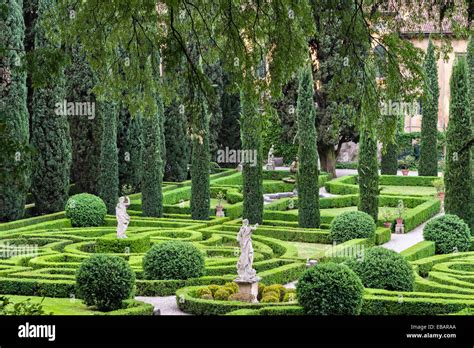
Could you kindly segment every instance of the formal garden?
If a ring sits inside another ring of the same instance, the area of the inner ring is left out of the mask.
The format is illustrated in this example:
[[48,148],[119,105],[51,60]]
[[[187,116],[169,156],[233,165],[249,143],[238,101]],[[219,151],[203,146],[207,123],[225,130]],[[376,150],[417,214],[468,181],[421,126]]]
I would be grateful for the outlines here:
[[[450,80],[449,121],[445,131],[438,130],[438,86],[437,55],[451,53],[436,36],[430,37],[426,52],[396,33],[397,27],[389,18],[385,30],[371,24],[386,20],[376,7],[339,3],[340,17],[328,2],[262,2],[262,9],[251,2],[190,3],[133,1],[126,5],[96,1],[9,0],[2,10],[1,39],[8,44],[0,52],[2,92],[0,96],[1,165],[0,188],[0,315],[231,315],[236,316],[349,315],[474,315],[474,38],[468,26],[458,34],[468,41],[466,54],[455,58]],[[392,100],[421,100],[421,131],[415,135],[404,131],[406,111],[386,114],[380,104]],[[355,162],[341,161],[338,142],[356,142],[359,154]],[[384,52],[373,48],[378,41]]]

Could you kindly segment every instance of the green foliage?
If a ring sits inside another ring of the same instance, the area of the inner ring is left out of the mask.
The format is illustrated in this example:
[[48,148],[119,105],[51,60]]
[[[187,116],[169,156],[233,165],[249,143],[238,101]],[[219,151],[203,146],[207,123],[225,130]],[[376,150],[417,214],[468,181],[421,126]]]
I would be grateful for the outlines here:
[[296,292],[299,304],[303,307],[306,314],[313,315],[357,315],[360,313],[364,288],[360,279],[350,268],[345,265],[329,262],[309,268],[300,278],[296,286]]
[[431,241],[422,241],[405,250],[400,253],[407,261],[413,261],[427,257],[429,257],[435,255],[435,243]]
[[231,294],[228,290],[224,288],[221,288],[215,292],[214,297],[215,300],[226,301],[227,301],[229,297]]
[[[123,189],[124,185],[130,185],[132,192],[139,192],[141,187],[142,173],[143,135],[142,116],[139,114],[132,117],[128,111],[122,107],[119,113],[119,117],[117,135],[118,159],[119,181],[119,187]],[[119,194],[126,194],[123,191]]]
[[39,303],[35,303],[31,302],[31,299],[27,299],[23,301],[14,303],[8,297],[4,296],[0,296],[0,315],[30,316],[33,315],[42,315],[46,314],[44,310],[42,304],[43,300]]
[[129,236],[126,238],[117,238],[115,234],[109,238],[110,237],[99,238],[97,239],[95,253],[121,253],[125,254],[134,253],[143,253],[147,251],[150,247],[150,239],[147,235],[146,237],[140,236]]
[[122,301],[128,299],[131,295],[134,286],[135,276],[127,262],[122,258],[117,256],[97,254],[93,256],[82,263],[76,274],[76,283],[79,296],[84,299],[85,304],[89,306],[94,306],[101,311],[109,311],[122,308]]
[[192,187],[191,200],[190,204],[191,210],[191,215],[193,219],[201,220],[205,220],[209,219],[210,200],[210,185],[209,180],[210,168],[209,159],[210,161],[209,148],[209,121],[210,117],[207,103],[202,94],[198,93],[197,99],[192,100],[192,114],[191,129],[192,151],[191,173]]
[[261,224],[263,221],[263,209],[262,150],[261,139],[262,125],[262,121],[258,111],[258,99],[253,89],[254,87],[248,80],[241,90],[240,98],[241,104],[241,116],[240,120],[242,147],[243,150],[254,151],[256,155],[256,165],[254,166],[249,163],[244,163],[242,175],[243,179],[243,218],[248,219],[251,224],[257,223]]
[[286,292],[284,286],[280,284],[273,284],[265,287],[262,292],[262,296],[264,297],[268,295],[270,294],[268,293],[275,293],[278,300],[278,301],[282,301]]
[[397,291],[413,291],[414,284],[415,280],[412,268],[408,261],[401,255],[394,251],[380,247],[374,247],[365,252],[361,261],[352,259],[347,265],[359,276],[365,288],[376,288]]
[[455,63],[450,83],[450,114],[447,133],[445,184],[446,188],[445,201],[445,211],[449,214],[454,214],[463,219],[466,223],[470,223],[472,210],[468,209],[471,198],[473,180],[471,170],[471,155],[468,147],[464,146],[471,140],[471,114],[472,106],[469,105],[469,85],[466,62],[464,58],[460,57]]
[[22,66],[23,65],[25,28],[23,20],[21,1],[10,1],[3,4],[6,8],[0,23],[0,42],[2,42],[2,49],[0,61],[0,67],[3,71],[2,82],[2,91],[0,97],[0,145],[2,149],[0,179],[0,221],[6,221],[15,220],[23,217],[29,183],[30,168],[29,155],[27,149],[29,138],[29,117],[27,107],[26,73]]
[[70,54],[71,64],[65,69],[66,83],[66,99],[68,102],[95,103],[95,116],[69,116],[68,119],[72,144],[71,179],[77,187],[79,191],[99,195],[100,164],[101,148],[102,139],[103,113],[98,111],[96,97],[91,91],[96,81],[90,65],[85,56],[85,52],[79,44],[74,44],[70,49]]
[[161,137],[163,130],[162,131],[163,115],[163,105],[160,97],[156,97],[156,109],[154,114],[147,116],[143,116],[142,130],[143,130],[144,145],[142,161],[142,181],[141,185],[142,197],[142,206],[143,216],[156,217],[161,217],[163,213],[162,178],[163,178],[163,146],[162,141],[165,140]]
[[[471,137],[474,138],[474,112],[473,108],[474,104],[474,37],[472,34],[468,42],[467,52],[467,61],[469,76],[469,82],[470,92],[469,101],[471,113]],[[470,224],[471,234],[474,234],[474,185],[471,185],[470,215],[471,219]],[[471,177],[474,178],[474,145],[471,143]]]
[[191,243],[178,241],[171,241],[155,245],[146,253],[143,259],[143,267],[145,274],[148,279],[185,279],[202,276],[205,273],[204,258],[201,252]]
[[66,217],[69,218],[73,227],[86,227],[99,226],[103,225],[107,210],[105,203],[99,197],[86,193],[81,193],[73,196],[69,198],[65,206]]
[[381,174],[384,175],[397,175],[398,164],[397,160],[398,154],[398,147],[396,143],[392,142],[391,142],[386,145],[386,152],[382,154],[381,165],[380,164]]
[[[32,137],[31,141],[37,153],[34,161],[31,190],[35,205],[35,210],[39,213],[50,213],[62,210],[68,197],[70,168],[72,156],[71,151],[71,142],[69,132],[69,127],[65,110],[60,110],[57,106],[62,104],[65,97],[65,82],[64,73],[62,68],[58,75],[49,77],[45,86],[34,89],[33,94]],[[50,7],[50,2],[46,0],[39,0],[38,5],[38,19],[35,38],[35,49],[47,49],[56,47],[45,36],[44,20]]]
[[470,240],[471,236],[469,226],[461,219],[457,215],[446,214],[446,215],[432,219],[426,225],[423,231],[423,235],[426,240],[435,242],[436,249],[436,253],[447,254],[447,253],[460,252],[469,250],[471,244]]
[[434,46],[430,38],[428,45],[424,66],[426,76],[423,88],[423,101],[422,114],[421,133],[420,156],[418,170],[420,176],[437,176],[438,169],[437,146],[438,103],[439,97],[439,92],[437,68],[437,62],[434,50]]
[[263,296],[260,302],[263,303],[276,303],[280,302],[279,298],[277,293],[273,292],[269,292],[268,294],[263,295]]
[[117,131],[117,115],[116,108],[108,103],[104,102],[100,102],[98,108],[103,116],[104,122],[101,147],[100,167],[101,165],[99,184],[99,195],[106,205],[108,214],[114,214],[116,205],[118,200],[119,179],[118,166]]
[[346,212],[333,219],[330,228],[330,238],[337,243],[342,243],[351,239],[366,238],[371,239],[374,237],[376,226],[374,221],[371,216],[363,212],[357,211],[350,212]]
[[189,141],[187,133],[187,120],[185,110],[185,106],[182,102],[182,98],[178,97],[169,106],[165,108],[165,129],[166,151],[166,163],[164,173],[164,181],[183,181],[187,179],[188,169],[187,169],[189,157]]
[[320,222],[319,215],[319,201],[318,170],[317,161],[318,157],[316,141],[317,136],[315,125],[316,112],[313,100],[313,80],[310,68],[305,66],[300,73],[298,94],[299,96],[296,111],[297,115],[299,148],[298,155],[299,161],[297,181],[298,193],[298,219],[300,227],[311,228],[319,227]]

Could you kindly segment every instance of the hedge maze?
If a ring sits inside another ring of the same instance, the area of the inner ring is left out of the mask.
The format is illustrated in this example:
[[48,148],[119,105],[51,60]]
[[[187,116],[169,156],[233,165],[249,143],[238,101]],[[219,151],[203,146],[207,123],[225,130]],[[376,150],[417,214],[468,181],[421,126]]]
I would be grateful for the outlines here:
[[[0,224],[0,294],[76,299],[75,275],[80,263],[95,253],[113,254],[125,258],[136,275],[136,296],[168,296],[176,294],[179,307],[184,311],[196,314],[300,314],[302,309],[293,303],[256,304],[234,301],[221,301],[201,299],[196,296],[196,290],[200,287],[212,284],[222,285],[235,279],[239,251],[236,235],[241,225],[240,217],[242,213],[241,173],[227,170],[211,175],[211,197],[215,199],[220,191],[225,195],[224,211],[227,217],[199,221],[190,219],[190,210],[186,203],[190,198],[190,182],[166,185],[163,191],[165,216],[161,218],[146,218],[141,216],[141,194],[130,196],[132,204],[129,209],[131,220],[126,239],[116,239],[116,221],[114,216],[107,216],[103,227],[73,228],[63,212],[46,215]],[[321,229],[298,228],[297,198],[284,198],[265,205],[264,222],[252,235],[255,254],[254,266],[264,285],[284,284],[297,280],[305,270],[308,256],[301,256],[297,244],[318,245],[322,248],[309,257],[321,261],[347,255],[355,250],[382,244],[390,240],[391,231],[381,226],[379,221],[374,239],[356,239],[334,245],[329,236],[329,224],[340,208],[352,209],[357,203],[357,193],[344,191],[337,187],[343,180],[325,183],[330,189],[344,194],[321,199]],[[366,289],[362,314],[436,314],[457,312],[474,305],[474,252],[435,256],[432,242],[422,242],[402,254],[411,261],[417,276],[415,292],[403,293],[372,289]],[[142,264],[144,254],[154,244],[170,240],[186,241],[195,245],[205,256],[206,273],[202,277],[183,280],[145,280]],[[405,196],[381,195],[381,206],[394,207],[401,198],[407,208],[405,219],[408,231],[439,212],[439,201],[429,196]],[[294,186],[281,180],[288,173],[264,172],[264,191],[268,193],[292,191]],[[129,307],[109,314],[151,314],[153,307],[129,299]],[[320,185],[324,185],[328,176],[320,175]]]

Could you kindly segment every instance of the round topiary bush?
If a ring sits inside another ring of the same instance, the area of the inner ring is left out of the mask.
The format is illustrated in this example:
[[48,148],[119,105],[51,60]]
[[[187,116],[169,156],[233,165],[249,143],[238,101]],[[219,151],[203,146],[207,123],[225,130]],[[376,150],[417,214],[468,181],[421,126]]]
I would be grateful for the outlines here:
[[407,260],[397,252],[380,247],[373,247],[366,252],[361,260],[349,262],[348,266],[355,271],[362,281],[365,288],[376,288],[397,291],[413,291],[415,280],[412,268]]
[[231,295],[227,289],[222,288],[218,290],[217,290],[214,296],[215,301],[216,300],[227,301],[230,295]]
[[356,315],[360,313],[362,304],[362,299],[364,288],[360,279],[349,267],[343,264],[337,264],[332,262],[328,262],[310,268],[303,273],[296,286],[296,292],[298,301],[306,313],[312,315]]
[[102,199],[94,195],[86,193],[81,193],[70,197],[66,203],[65,210],[66,217],[69,218],[73,227],[91,227],[103,225],[107,210],[106,206]]
[[337,243],[342,243],[351,239],[364,238],[373,238],[375,234],[376,225],[372,217],[366,213],[359,211],[352,211],[350,212],[346,212],[334,218],[330,226],[330,238]]
[[423,232],[424,239],[426,240],[435,242],[436,253],[441,254],[445,254],[447,253],[468,251],[471,245],[470,240],[471,236],[469,227],[462,219],[455,215],[447,214],[446,215],[432,219],[425,226]]
[[147,279],[160,280],[164,280],[179,279],[184,280],[190,278],[203,276],[205,271],[204,256],[194,245],[188,242],[176,241],[169,241],[164,243],[155,245],[146,253],[143,259],[143,265],[144,273]]
[[135,275],[128,264],[123,258],[116,256],[101,254],[97,254],[82,262],[76,274],[76,286],[79,297],[83,299],[86,305],[93,306],[102,311],[108,311],[122,308],[122,301],[129,298],[133,289],[135,279]]

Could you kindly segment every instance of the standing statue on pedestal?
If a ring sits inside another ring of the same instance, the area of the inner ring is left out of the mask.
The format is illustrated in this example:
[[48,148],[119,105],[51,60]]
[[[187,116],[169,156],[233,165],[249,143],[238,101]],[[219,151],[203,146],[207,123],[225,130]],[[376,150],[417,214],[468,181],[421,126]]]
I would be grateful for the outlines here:
[[130,204],[130,201],[128,196],[123,196],[119,198],[119,202],[116,206],[117,231],[117,238],[127,238],[126,234],[125,233],[130,221],[130,217],[126,211]]
[[254,282],[258,281],[258,277],[256,277],[256,270],[252,268],[253,261],[254,257],[254,252],[251,239],[252,231],[257,229],[258,223],[253,227],[249,225],[248,219],[243,219],[243,226],[241,227],[237,236],[237,240],[240,244],[241,254],[239,260],[237,264],[237,270],[238,276],[236,280],[238,282]]
[[269,150],[267,158],[267,162],[266,169],[269,170],[275,170],[274,152],[274,147],[273,143],[271,147]]
[[289,169],[291,173],[296,174],[298,170],[298,157],[296,157],[294,161],[291,163],[290,168],[291,169]]

